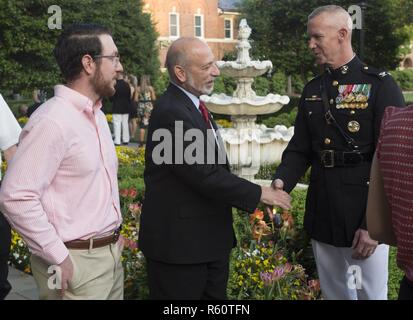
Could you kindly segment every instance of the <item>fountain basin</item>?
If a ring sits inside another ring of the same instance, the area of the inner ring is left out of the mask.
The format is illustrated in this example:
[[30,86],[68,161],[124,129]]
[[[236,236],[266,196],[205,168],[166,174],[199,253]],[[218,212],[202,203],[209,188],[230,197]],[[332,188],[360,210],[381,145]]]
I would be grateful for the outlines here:
[[271,61],[250,61],[246,63],[240,63],[237,61],[217,61],[216,63],[218,68],[220,69],[221,74],[227,76],[237,78],[254,78],[264,74],[270,70],[272,70],[273,66]]
[[294,127],[288,128],[282,125],[277,125],[273,128],[268,128],[262,124],[256,125],[252,128],[241,129],[227,128],[220,128],[219,132],[223,140],[228,158],[233,172],[247,179],[252,181],[258,172],[261,165],[279,163],[283,153],[294,133]]
[[283,105],[288,104],[290,100],[288,96],[282,96],[278,94],[269,94],[266,96],[256,96],[249,98],[243,98],[233,97],[223,94],[214,94],[210,96],[201,95],[201,99],[206,103],[209,110],[213,113],[231,115],[253,115],[251,116],[274,113],[281,109]]

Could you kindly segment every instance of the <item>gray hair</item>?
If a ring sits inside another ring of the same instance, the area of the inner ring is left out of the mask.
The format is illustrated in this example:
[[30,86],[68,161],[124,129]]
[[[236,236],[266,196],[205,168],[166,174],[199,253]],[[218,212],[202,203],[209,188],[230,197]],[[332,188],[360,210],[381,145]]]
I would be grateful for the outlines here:
[[324,13],[337,14],[341,15],[344,18],[346,18],[346,26],[350,33],[351,34],[353,26],[353,24],[352,19],[350,15],[346,10],[339,6],[335,5],[324,5],[326,6],[321,6],[315,9],[308,17],[308,22],[314,18]]

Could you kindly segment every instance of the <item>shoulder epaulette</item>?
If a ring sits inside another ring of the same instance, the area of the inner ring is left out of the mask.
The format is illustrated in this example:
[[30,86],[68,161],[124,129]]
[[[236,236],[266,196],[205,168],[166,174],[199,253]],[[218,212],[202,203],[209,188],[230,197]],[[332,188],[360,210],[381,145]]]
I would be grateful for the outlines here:
[[386,77],[390,75],[390,73],[386,71],[381,70],[374,67],[368,66],[363,64],[362,69],[363,72],[376,77],[380,79],[384,79]]
[[319,79],[322,77],[322,73],[321,75],[318,75],[313,78],[312,79],[307,82],[310,83]]

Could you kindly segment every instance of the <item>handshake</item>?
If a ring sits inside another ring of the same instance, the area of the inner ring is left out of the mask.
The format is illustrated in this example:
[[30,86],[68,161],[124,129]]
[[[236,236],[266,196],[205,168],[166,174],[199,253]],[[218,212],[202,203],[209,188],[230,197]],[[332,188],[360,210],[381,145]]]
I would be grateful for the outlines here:
[[271,185],[271,187],[261,187],[262,191],[260,201],[267,205],[267,211],[270,216],[273,214],[271,209],[274,205],[280,207],[285,210],[291,210],[291,196],[283,190],[284,184],[282,180],[276,179]]

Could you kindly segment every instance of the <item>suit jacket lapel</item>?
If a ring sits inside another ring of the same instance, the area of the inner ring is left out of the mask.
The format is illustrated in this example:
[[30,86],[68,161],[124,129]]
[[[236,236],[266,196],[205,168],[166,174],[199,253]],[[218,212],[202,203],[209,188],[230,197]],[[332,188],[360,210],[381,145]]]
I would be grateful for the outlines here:
[[[201,114],[190,98],[180,89],[174,84],[170,83],[168,88],[173,94],[173,95],[177,97],[177,103],[181,103],[187,108],[190,113],[191,117],[196,123],[198,128],[202,130],[206,133],[208,128]],[[209,139],[207,135],[207,143],[213,144],[216,155],[218,152],[218,143],[220,144],[220,148],[225,152],[225,149],[222,139],[219,134],[217,125],[213,119],[210,114],[209,118],[217,137],[217,142],[214,137],[214,139]],[[226,153],[225,154],[226,159],[226,163],[225,165],[228,170],[230,170],[229,166],[229,162]]]
[[201,130],[207,129],[205,122],[203,119],[201,114],[190,98],[179,88],[175,85],[174,84],[170,84],[167,90],[171,90],[176,97],[180,100],[181,100],[183,105],[187,108],[190,113],[191,117],[197,125],[198,128],[203,129]]

